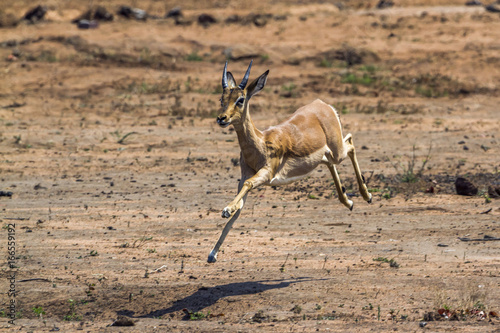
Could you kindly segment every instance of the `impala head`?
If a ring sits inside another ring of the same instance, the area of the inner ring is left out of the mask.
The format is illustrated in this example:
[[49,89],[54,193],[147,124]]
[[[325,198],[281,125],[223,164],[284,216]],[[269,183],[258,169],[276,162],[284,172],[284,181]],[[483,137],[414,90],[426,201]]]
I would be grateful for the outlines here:
[[251,97],[260,91],[265,86],[269,69],[264,73],[247,86],[247,84],[253,60],[252,60],[240,84],[237,85],[232,74],[227,71],[227,60],[224,68],[222,78],[222,84],[223,92],[220,100],[221,104],[221,110],[219,115],[217,118],[217,123],[222,127],[226,127],[232,124],[238,124],[243,120],[245,107],[246,108]]

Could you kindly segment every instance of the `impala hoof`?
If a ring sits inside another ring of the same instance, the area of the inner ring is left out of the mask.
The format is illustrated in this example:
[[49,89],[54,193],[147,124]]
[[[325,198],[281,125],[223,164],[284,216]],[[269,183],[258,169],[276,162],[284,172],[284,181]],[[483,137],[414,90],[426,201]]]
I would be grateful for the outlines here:
[[372,202],[372,196],[370,193],[370,196],[368,200],[367,201],[370,205]]
[[223,209],[221,216],[224,218],[228,218],[232,215],[231,214],[229,210],[229,207],[228,209],[227,207]]
[[215,263],[217,260],[217,254],[212,252],[211,252],[208,257],[208,258],[207,262],[210,263]]

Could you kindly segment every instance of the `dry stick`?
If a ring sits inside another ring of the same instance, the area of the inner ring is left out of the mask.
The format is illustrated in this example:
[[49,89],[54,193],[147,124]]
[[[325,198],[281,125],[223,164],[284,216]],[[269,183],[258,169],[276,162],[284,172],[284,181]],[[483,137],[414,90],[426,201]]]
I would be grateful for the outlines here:
[[496,241],[500,241],[500,237],[483,236],[485,237],[483,238],[472,238],[462,237],[458,237],[459,240],[464,241]]
[[43,278],[32,278],[30,279],[19,280],[16,282],[23,282],[38,281],[47,282],[51,282],[50,280]]
[[126,134],[118,141],[119,144],[123,144],[126,138],[129,136],[134,134],[138,134],[138,132],[130,132]]
[[481,214],[487,214],[491,212],[492,210],[492,208],[489,209],[480,213]]
[[148,274],[151,274],[161,272],[161,270],[164,270],[162,269],[167,268],[167,265],[162,265],[162,266],[158,268],[153,270],[153,271]]

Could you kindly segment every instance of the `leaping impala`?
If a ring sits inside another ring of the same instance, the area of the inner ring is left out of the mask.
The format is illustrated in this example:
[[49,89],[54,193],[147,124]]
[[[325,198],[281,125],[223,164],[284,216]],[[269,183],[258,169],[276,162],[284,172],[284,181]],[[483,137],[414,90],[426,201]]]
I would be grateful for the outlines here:
[[333,107],[318,99],[300,108],[282,123],[262,131],[256,128],[249,115],[249,100],[265,87],[269,69],[247,86],[252,61],[249,66],[241,83],[237,85],[232,74],[227,71],[227,61],[222,76],[221,112],[216,121],[222,127],[233,125],[236,132],[241,150],[240,156],[241,176],[236,197],[222,210],[222,217],[229,218],[218,241],[208,257],[208,263],[216,262],[218,251],[234,222],[238,218],[249,191],[262,185],[274,186],[290,183],[305,177],[321,164],[326,164],[332,175],[340,202],[352,211],[353,202],[348,199],[342,186],[335,165],[341,163],[348,155],[353,165],[361,195],[369,204],[373,199],[368,191],[359,167],[351,133],[343,137],[339,116]]

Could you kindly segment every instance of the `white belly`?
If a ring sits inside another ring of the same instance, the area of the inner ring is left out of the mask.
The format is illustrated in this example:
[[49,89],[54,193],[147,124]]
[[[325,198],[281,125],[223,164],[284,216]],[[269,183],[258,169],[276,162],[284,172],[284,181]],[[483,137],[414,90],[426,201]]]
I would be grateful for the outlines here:
[[324,154],[330,150],[326,146],[321,149],[315,152],[310,155],[303,157],[295,157],[289,158],[285,161],[283,163],[274,177],[267,185],[273,186],[282,185],[288,184],[306,177],[320,164],[328,162]]

